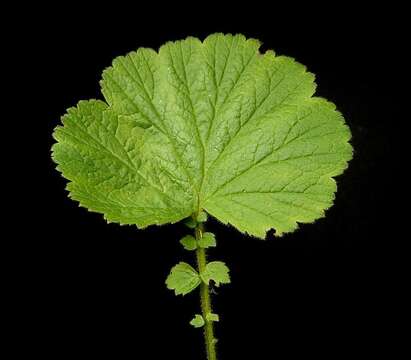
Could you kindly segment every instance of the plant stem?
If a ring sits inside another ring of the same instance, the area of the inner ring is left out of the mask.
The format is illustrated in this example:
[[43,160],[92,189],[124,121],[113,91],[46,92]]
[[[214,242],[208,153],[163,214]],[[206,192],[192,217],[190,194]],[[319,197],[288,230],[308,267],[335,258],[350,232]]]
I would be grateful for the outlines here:
[[[206,283],[202,282],[200,286],[200,291],[201,305],[202,315],[204,319],[205,323],[204,328],[204,333],[207,356],[207,360],[217,360],[215,347],[216,339],[214,338],[213,321],[207,320],[207,315],[212,313],[212,308],[209,287]],[[198,247],[196,251],[197,262],[198,268],[199,273],[202,273],[205,269],[207,263],[206,258],[206,249]],[[201,223],[197,225],[195,230],[195,234],[197,241],[202,238],[203,232],[203,227]]]

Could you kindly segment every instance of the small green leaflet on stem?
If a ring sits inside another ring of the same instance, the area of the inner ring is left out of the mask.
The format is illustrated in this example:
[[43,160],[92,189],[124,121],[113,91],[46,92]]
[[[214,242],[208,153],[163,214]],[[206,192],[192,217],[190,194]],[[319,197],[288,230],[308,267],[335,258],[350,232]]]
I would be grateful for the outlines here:
[[204,211],[200,211],[197,216],[197,222],[199,223],[203,223],[207,221],[208,217],[207,213]]
[[230,283],[229,269],[228,268],[223,262],[219,261],[214,261],[207,264],[206,267],[205,271],[200,274],[201,279],[208,285],[211,279],[212,280],[214,281],[217,287],[221,284],[226,284]]
[[188,228],[193,229],[197,226],[197,221],[191,217],[188,218],[183,221],[183,222]]
[[196,328],[200,328],[204,326],[205,322],[203,317],[201,316],[203,315],[196,314],[195,316],[190,322],[191,325]]
[[180,241],[181,244],[184,248],[185,249],[189,251],[192,251],[197,249],[197,242],[195,238],[191,235],[185,235]]
[[194,229],[198,224],[203,223],[207,221],[208,217],[207,213],[204,211],[200,211],[196,217],[192,216],[188,218],[184,219],[183,223],[189,228],[192,229]]
[[185,295],[189,293],[195,289],[201,282],[200,276],[195,269],[185,262],[181,262],[172,268],[170,273],[166,280],[167,289],[174,290],[176,295]]
[[207,321],[209,321],[218,322],[219,320],[219,315],[217,314],[212,313],[208,313],[206,316]]
[[209,232],[204,232],[206,233],[203,233],[201,238],[198,241],[198,246],[202,248],[216,247],[216,241],[215,236],[213,233]]

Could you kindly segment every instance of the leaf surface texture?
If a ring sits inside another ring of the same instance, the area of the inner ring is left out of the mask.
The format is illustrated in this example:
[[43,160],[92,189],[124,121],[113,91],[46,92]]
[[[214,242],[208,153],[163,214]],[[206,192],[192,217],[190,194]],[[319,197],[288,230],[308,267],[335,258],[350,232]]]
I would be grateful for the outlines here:
[[112,66],[104,71],[101,85],[105,100],[80,101],[76,108],[70,108],[53,134],[57,142],[53,147],[53,157],[64,177],[69,180],[68,189],[72,198],[89,209],[103,214],[108,221],[136,225],[141,228],[155,224],[174,223],[204,210],[224,223],[231,224],[241,231],[262,238],[273,227],[278,235],[295,230],[298,223],[310,223],[321,217],[333,203],[336,184],[333,178],[343,172],[352,156],[351,134],[342,117],[333,104],[313,95],[315,90],[314,76],[292,58],[276,55],[271,50],[261,55],[258,41],[239,35],[212,34],[203,41],[193,38],[164,44],[159,51],[143,48],[114,60]]

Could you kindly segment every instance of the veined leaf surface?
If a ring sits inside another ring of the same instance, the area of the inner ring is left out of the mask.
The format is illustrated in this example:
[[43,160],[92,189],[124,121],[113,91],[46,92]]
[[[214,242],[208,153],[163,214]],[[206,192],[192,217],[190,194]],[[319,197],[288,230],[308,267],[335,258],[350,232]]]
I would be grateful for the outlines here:
[[114,60],[112,66],[104,71],[101,85],[105,100],[80,101],[76,108],[70,108],[53,134],[57,142],[53,147],[53,157],[64,177],[69,180],[68,189],[71,197],[89,210],[102,213],[108,221],[136,225],[141,228],[154,224],[174,223],[204,210],[224,223],[230,223],[239,230],[261,238],[273,227],[278,235],[295,230],[298,223],[310,223],[324,216],[324,211],[332,205],[336,188],[334,177],[343,172],[352,156],[352,148],[349,142],[351,134],[342,116],[331,102],[313,96],[315,89],[314,76],[292,58],[275,55],[272,50],[261,55],[258,41],[239,35],[214,34],[201,41],[195,38],[166,43],[159,51],[143,48]]

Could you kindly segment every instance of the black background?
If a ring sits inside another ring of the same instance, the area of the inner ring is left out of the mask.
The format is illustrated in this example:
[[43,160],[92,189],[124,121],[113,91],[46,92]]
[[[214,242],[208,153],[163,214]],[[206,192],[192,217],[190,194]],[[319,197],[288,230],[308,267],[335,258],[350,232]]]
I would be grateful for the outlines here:
[[156,49],[165,42],[191,36],[202,38],[213,32],[239,33],[262,40],[264,50],[273,49],[279,54],[294,57],[317,76],[317,94],[333,101],[344,115],[353,135],[354,158],[346,172],[336,180],[339,186],[334,206],[315,224],[301,225],[298,231],[280,238],[269,234],[266,241],[250,238],[211,219],[207,228],[217,234],[218,247],[210,252],[210,259],[226,261],[231,270],[232,284],[222,287],[214,298],[215,310],[222,317],[216,328],[221,358],[286,359],[304,355],[326,358],[384,350],[386,344],[376,339],[384,330],[385,313],[382,299],[390,289],[388,269],[392,261],[387,245],[388,232],[382,221],[382,205],[386,200],[390,169],[388,165],[395,129],[391,125],[396,117],[393,96],[382,89],[390,83],[395,68],[389,55],[398,51],[394,43],[399,30],[391,24],[399,21],[390,11],[373,7],[363,10],[335,4],[332,9],[312,7],[310,12],[298,6],[287,10],[265,6],[241,9],[241,13],[224,11],[218,6],[213,15],[206,11],[207,6],[192,3],[189,13],[174,11],[159,3],[151,9],[118,5],[87,8],[67,4],[59,7],[36,8],[18,45],[29,59],[33,71],[28,86],[34,102],[29,136],[32,140],[27,157],[26,171],[32,185],[31,201],[23,209],[30,219],[15,227],[15,241],[20,260],[12,271],[21,275],[18,286],[16,331],[25,341],[18,348],[48,357],[78,356],[138,358],[203,359],[204,354],[201,330],[192,329],[187,323],[199,309],[198,293],[193,293],[183,298],[174,296],[163,284],[169,269],[179,261],[194,262],[193,256],[181,249],[178,241],[188,230],[181,224],[143,229],[106,224],[101,215],[88,212],[69,199],[65,190],[66,181],[57,173],[50,158],[51,134],[65,110],[82,99],[101,98],[98,82],[103,69],[110,65],[112,59],[142,46]]

